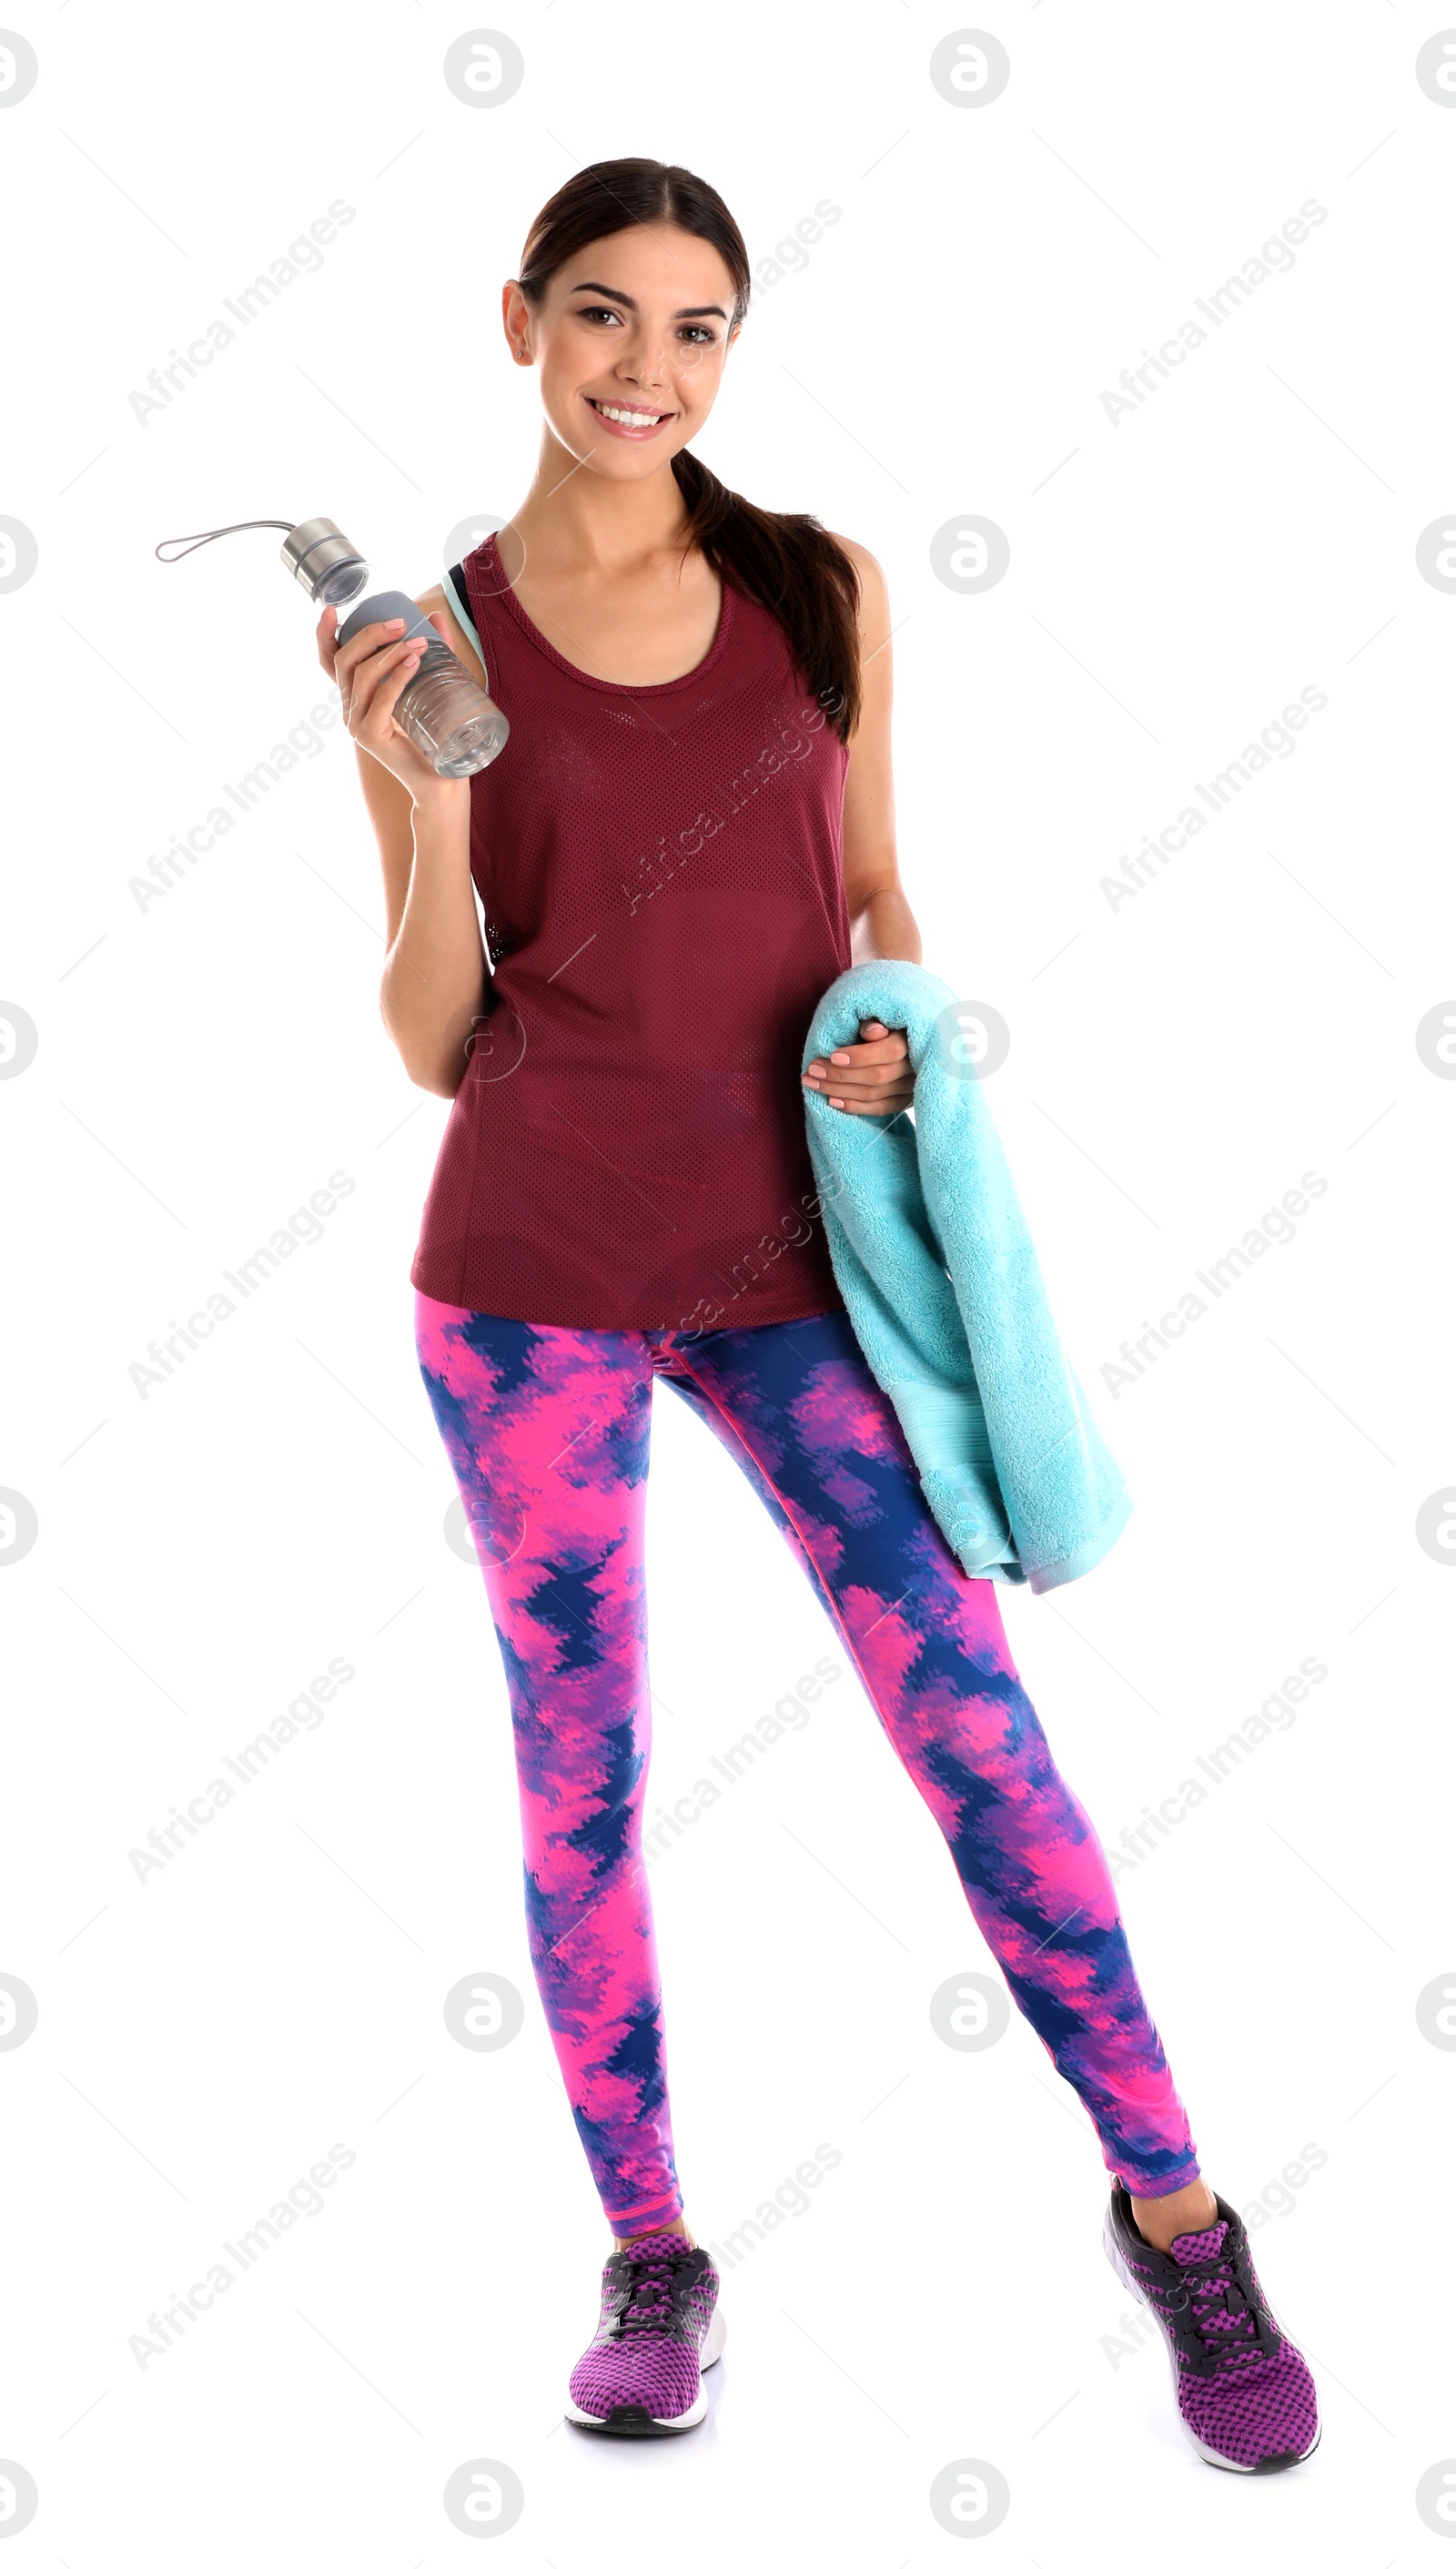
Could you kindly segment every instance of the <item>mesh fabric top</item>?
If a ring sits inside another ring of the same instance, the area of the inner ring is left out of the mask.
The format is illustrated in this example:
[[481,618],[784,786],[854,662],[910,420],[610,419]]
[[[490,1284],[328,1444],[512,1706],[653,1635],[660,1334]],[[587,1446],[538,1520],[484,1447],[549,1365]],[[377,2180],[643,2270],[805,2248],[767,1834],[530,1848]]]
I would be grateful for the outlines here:
[[683,678],[637,688],[573,667],[520,606],[490,537],[464,564],[493,697],[513,726],[505,751],[471,780],[471,860],[496,971],[437,1159],[410,1279],[431,1297],[504,1316],[565,1327],[694,1329],[797,1319],[841,1304],[817,1208],[799,1073],[804,1038],[820,995],[852,959],[842,874],[842,811],[848,753],[823,715],[773,616],[725,584],[716,636],[705,658]]

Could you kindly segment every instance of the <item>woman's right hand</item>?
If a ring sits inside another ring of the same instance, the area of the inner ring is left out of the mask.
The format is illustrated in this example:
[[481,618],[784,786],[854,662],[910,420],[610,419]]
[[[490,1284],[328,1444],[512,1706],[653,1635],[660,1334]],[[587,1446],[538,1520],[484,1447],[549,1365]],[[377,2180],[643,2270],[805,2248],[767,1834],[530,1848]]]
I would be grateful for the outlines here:
[[[330,605],[322,611],[316,630],[320,663],[339,688],[345,724],[354,741],[402,784],[414,802],[456,799],[460,780],[443,778],[394,717],[394,708],[406,685],[417,671],[429,638],[418,633],[405,637],[403,617],[369,624],[340,649],[337,642],[338,611]],[[428,618],[442,640],[450,640],[440,616]]]

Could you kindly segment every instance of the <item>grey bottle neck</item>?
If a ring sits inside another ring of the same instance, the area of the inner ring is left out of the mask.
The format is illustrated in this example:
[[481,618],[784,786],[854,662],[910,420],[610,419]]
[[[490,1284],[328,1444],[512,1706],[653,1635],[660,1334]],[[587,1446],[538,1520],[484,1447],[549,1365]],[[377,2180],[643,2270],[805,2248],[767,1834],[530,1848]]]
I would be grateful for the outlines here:
[[395,588],[370,591],[350,604],[347,615],[337,627],[336,642],[342,644],[351,639],[368,624],[400,617],[404,619],[406,634],[420,632],[432,641],[440,639],[437,630],[408,594]]

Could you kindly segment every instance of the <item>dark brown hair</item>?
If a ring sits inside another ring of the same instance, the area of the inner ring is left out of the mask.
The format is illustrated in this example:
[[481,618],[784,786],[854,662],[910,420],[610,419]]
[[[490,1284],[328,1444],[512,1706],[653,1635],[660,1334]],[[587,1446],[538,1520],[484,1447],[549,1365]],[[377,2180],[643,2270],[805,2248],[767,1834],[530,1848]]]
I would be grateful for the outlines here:
[[[767,609],[781,625],[796,660],[842,741],[848,741],[859,720],[862,699],[858,626],[859,578],[853,561],[814,516],[766,512],[725,488],[698,458],[684,448],[672,458],[672,471],[689,515],[684,542],[697,548],[723,579]],[[729,326],[741,321],[748,307],[752,273],[743,236],[719,192],[685,168],[643,158],[622,158],[586,166],[550,197],[528,231],[518,282],[529,307],[540,307],[551,275],[589,243],[635,224],[668,222],[712,244],[728,268],[735,295]]]

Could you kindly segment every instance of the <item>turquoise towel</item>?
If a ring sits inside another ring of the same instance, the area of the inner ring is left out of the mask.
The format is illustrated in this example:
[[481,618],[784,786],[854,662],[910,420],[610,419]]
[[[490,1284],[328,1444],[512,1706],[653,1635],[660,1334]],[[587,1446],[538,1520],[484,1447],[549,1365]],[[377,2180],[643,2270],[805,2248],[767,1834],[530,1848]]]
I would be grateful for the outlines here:
[[844,972],[821,999],[807,1038],[803,1064],[859,1039],[860,1021],[874,1018],[907,1032],[915,1081],[914,1120],[854,1117],[805,1090],[809,1143],[834,1271],[866,1359],[897,1410],[933,1515],[966,1573],[1047,1590],[1080,1578],[1104,1556],[1128,1520],[1132,1502],[1060,1346],[1034,1252],[980,1081],[955,1054],[954,993],[932,973],[905,961],[875,961]]

